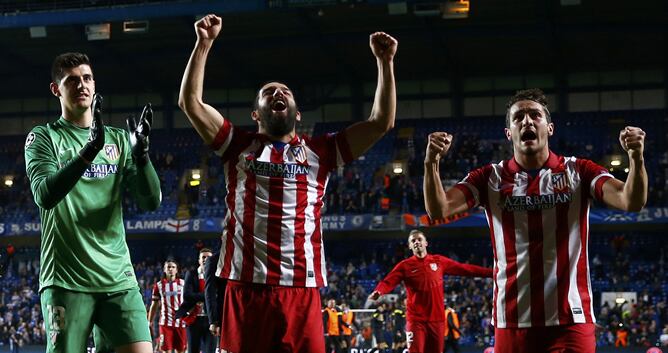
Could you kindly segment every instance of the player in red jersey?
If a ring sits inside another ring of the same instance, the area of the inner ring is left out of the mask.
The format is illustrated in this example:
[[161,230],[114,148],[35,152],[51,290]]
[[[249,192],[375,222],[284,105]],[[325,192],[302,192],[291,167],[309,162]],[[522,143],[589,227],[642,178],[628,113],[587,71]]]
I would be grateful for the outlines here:
[[[203,101],[204,68],[208,54],[222,27],[222,18],[209,14],[195,23],[197,41],[184,75],[179,98],[179,105],[202,138],[220,157],[224,166],[227,192],[226,202],[227,208],[217,275],[228,280],[223,307],[223,320],[221,330],[221,348],[235,353],[254,352],[324,352],[323,326],[320,314],[320,297],[318,288],[326,285],[326,269],[322,237],[321,216],[324,193],[330,171],[359,157],[394,126],[396,106],[393,61],[398,41],[383,32],[371,33],[369,45],[377,63],[378,80],[374,103],[368,120],[355,123],[336,133],[312,137],[296,135],[295,124],[302,119],[292,91],[282,82],[270,82],[262,86],[257,95],[251,117],[258,127],[258,133],[239,130],[217,110]],[[266,58],[289,66],[290,59],[277,54]]]
[[381,296],[392,291],[400,282],[404,282],[407,292],[406,336],[408,347],[410,353],[442,353],[444,346],[443,333],[445,329],[445,317],[443,307],[444,299],[443,276],[448,275],[480,277],[492,277],[492,269],[473,265],[460,263],[441,255],[428,254],[427,249],[428,243],[423,233],[418,230],[412,230],[408,238],[408,245],[414,255],[400,262],[383,280],[379,282],[374,291],[370,294],[369,299],[376,300]]
[[184,281],[177,277],[178,271],[178,265],[172,260],[167,260],[164,264],[164,275],[162,279],[154,285],[153,289],[152,302],[148,314],[149,325],[153,333],[152,322],[158,310],[160,310],[159,325],[159,350],[164,353],[171,353],[173,349],[176,352],[181,353],[185,352],[187,344],[185,322],[177,317],[176,313],[184,299]]
[[595,352],[594,319],[588,261],[589,209],[592,197],[619,210],[638,211],[646,204],[648,183],[643,156],[645,133],[641,128],[628,126],[619,132],[619,142],[629,158],[629,170],[626,183],[616,179],[603,167],[588,160],[560,156],[549,150],[548,141],[554,130],[544,93],[536,88],[517,92],[510,100],[507,107],[505,135],[513,145],[513,158],[474,170],[462,181],[447,191],[443,189],[439,175],[439,162],[451,146],[453,136],[445,132],[435,132],[429,135],[425,159],[424,197],[427,211],[432,220],[442,219],[477,206],[485,208],[491,235],[495,261],[493,321],[495,328],[495,353],[551,352],[557,350],[564,353],[591,353]]

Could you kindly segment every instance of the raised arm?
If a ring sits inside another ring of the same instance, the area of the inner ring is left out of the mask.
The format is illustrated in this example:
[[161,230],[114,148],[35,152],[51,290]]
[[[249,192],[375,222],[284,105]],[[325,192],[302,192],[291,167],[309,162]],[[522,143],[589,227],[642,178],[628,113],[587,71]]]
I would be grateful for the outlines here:
[[205,66],[208,54],[212,46],[222,27],[222,19],[215,15],[209,14],[196,22],[194,26],[197,36],[197,41],[185,70],[180,89],[178,105],[183,110],[193,126],[206,144],[211,144],[224,121],[224,117],[213,107],[203,102],[203,85]]
[[632,211],[636,212],[642,209],[646,203],[648,194],[648,178],[644,163],[644,159],[643,155],[644,149],[645,132],[641,128],[627,126],[620,132],[619,139],[623,149],[627,152],[629,159],[629,171],[626,182],[613,178],[607,180],[603,185],[603,200],[606,205],[626,211]]
[[403,280],[404,276],[403,266],[403,262],[401,262],[395,266],[392,271],[379,282],[373,292],[369,295],[368,299],[377,300],[381,296],[390,292]]
[[382,138],[387,131],[394,127],[396,111],[396,94],[393,59],[397,49],[398,44],[397,40],[385,33],[381,32],[377,32],[370,35],[370,46],[377,63],[378,75],[374,101],[371,113],[367,121],[356,123],[350,126],[346,130],[346,135],[353,159],[359,157],[370,148],[375,143]]
[[493,269],[470,264],[464,264],[453,260],[443,256],[439,256],[442,265],[444,269],[444,274],[459,276],[476,277],[484,277],[491,278],[493,274]]
[[446,132],[434,132],[429,135],[424,164],[424,178],[423,189],[425,204],[425,208],[429,216],[433,220],[439,220],[467,210],[469,208],[464,193],[455,187],[445,191],[442,184],[439,172],[439,166],[441,158],[447,153],[452,144],[453,135]]

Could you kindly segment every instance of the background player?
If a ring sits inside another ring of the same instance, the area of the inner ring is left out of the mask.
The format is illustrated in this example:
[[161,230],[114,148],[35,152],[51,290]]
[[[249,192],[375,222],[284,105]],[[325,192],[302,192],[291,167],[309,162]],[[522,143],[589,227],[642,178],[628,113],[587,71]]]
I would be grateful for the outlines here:
[[163,278],[153,286],[152,302],[148,314],[148,322],[152,324],[156,314],[160,310],[159,325],[159,350],[164,353],[171,353],[173,349],[177,353],[184,353],[187,346],[187,342],[185,324],[182,320],[176,317],[176,313],[183,301],[184,297],[184,280],[178,278],[178,266],[176,262],[172,260],[167,260],[164,264],[164,271]]
[[[376,59],[378,74],[378,82],[371,114],[368,120],[351,125],[338,133],[315,137],[297,136],[294,126],[301,116],[292,91],[282,82],[270,82],[260,88],[250,117],[258,126],[258,133],[250,133],[236,128],[215,109],[203,101],[204,66],[209,52],[222,27],[221,17],[208,15],[195,23],[197,41],[184,75],[178,103],[203,139],[223,160],[228,192],[226,202],[228,207],[217,275],[228,279],[223,310],[221,348],[234,352],[269,351],[279,342],[294,352],[323,352],[324,344],[318,287],[326,286],[326,270],[320,220],[324,192],[330,171],[360,156],[393,127],[396,107],[393,61],[398,41],[385,33],[377,32],[370,35],[370,47]],[[274,58],[288,62],[288,58]]]
[[148,156],[149,138],[152,121],[151,105],[145,107],[138,122],[132,117],[127,120],[129,133],[121,129],[104,126],[101,111],[101,97],[96,95],[94,78],[89,57],[80,53],[66,53],[55,57],[52,68],[51,93],[60,100],[61,117],[55,122],[33,128],[25,142],[26,169],[34,199],[39,208],[42,225],[40,276],[41,301],[47,336],[47,352],[83,352],[92,329],[96,324],[95,341],[100,352],[115,347],[117,352],[151,352],[150,336],[147,328],[146,311],[130,259],[122,216],[122,192],[128,188],[142,210],[156,210],[161,198],[158,178]]
[[449,275],[479,277],[492,277],[492,269],[473,265],[460,263],[441,255],[432,255],[427,252],[428,243],[423,233],[418,230],[412,230],[408,238],[408,246],[412,251],[414,255],[396,265],[386,277],[380,281],[373,292],[369,295],[369,299],[376,300],[381,296],[392,291],[400,282],[404,282],[407,293],[406,336],[409,352],[414,353],[424,353],[428,352],[443,353],[443,338],[445,317],[443,307],[444,298],[443,275]]
[[485,207],[491,234],[495,260],[495,288],[493,322],[495,329],[495,353],[513,352],[518,353],[560,349],[564,352],[586,353],[595,351],[594,318],[588,260],[588,219],[590,200],[594,198],[612,207],[628,211],[640,211],[647,199],[648,181],[643,158],[645,132],[640,128],[628,126],[619,132],[619,142],[629,158],[629,171],[626,183],[616,179],[604,168],[588,160],[560,156],[549,149],[548,142],[554,131],[545,95],[538,88],[516,92],[507,105],[505,136],[513,145],[513,158],[496,164],[491,164],[470,172],[465,179],[445,192],[440,180],[438,163],[451,146],[453,136],[445,132],[436,132],[429,135],[425,161],[424,195],[427,212],[434,221],[479,206]]

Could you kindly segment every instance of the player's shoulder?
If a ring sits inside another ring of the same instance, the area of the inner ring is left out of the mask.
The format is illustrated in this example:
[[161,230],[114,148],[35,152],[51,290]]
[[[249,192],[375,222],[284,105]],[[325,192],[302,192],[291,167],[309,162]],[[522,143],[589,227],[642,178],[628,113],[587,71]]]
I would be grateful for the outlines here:
[[471,170],[472,173],[476,172],[481,173],[489,172],[494,169],[497,168],[502,168],[507,167],[509,161],[505,160],[501,160],[503,161],[490,162],[479,166]]
[[50,123],[46,123],[48,124],[43,124],[34,126],[30,131],[29,133],[36,133],[34,134],[46,133],[50,128]]
[[127,130],[122,128],[105,125],[105,132],[108,132],[114,135],[118,135],[123,137],[127,136]]
[[30,131],[29,130],[28,136],[37,136],[37,137],[41,136],[48,137],[52,131],[54,131],[58,130],[63,127],[60,125],[62,124],[58,124],[58,122],[49,122],[51,123],[42,124],[34,126]]
[[48,124],[34,126],[29,132],[26,136],[24,147],[26,149],[35,144],[47,143],[51,140],[50,133],[51,128],[50,123],[46,123]]
[[106,125],[105,126],[105,130],[110,131],[114,133],[120,133],[124,134],[128,131],[127,130],[122,128]]
[[327,133],[322,133],[315,135],[311,135],[305,134],[299,135],[299,137],[305,145],[316,145],[321,144],[336,138],[339,132],[325,132]]

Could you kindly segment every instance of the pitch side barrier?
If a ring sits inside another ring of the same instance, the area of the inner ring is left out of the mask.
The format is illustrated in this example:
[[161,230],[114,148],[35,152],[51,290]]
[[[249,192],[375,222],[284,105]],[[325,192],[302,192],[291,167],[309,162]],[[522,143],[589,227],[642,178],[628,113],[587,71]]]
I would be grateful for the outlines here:
[[[424,214],[382,215],[365,214],[349,215],[326,215],[322,217],[322,229],[329,232],[336,231],[374,230],[382,231],[395,230],[403,230],[407,228],[422,227],[487,227],[487,221],[483,210],[468,211],[442,220],[432,220]],[[224,218],[218,217],[183,219],[177,219],[160,216],[153,218],[145,216],[141,218],[126,217],[125,226],[127,234],[156,233],[222,233]],[[650,224],[668,224],[668,207],[654,207],[644,209],[639,212],[626,212],[615,210],[601,209],[591,210],[589,220],[592,225]],[[39,221],[27,222],[4,221],[0,218],[0,236],[11,236],[40,235],[41,225]]]

